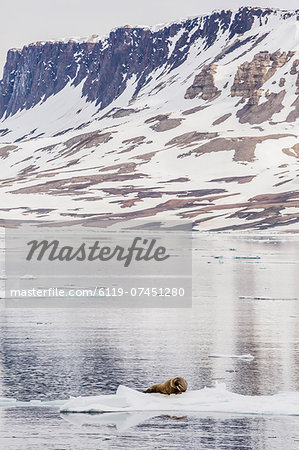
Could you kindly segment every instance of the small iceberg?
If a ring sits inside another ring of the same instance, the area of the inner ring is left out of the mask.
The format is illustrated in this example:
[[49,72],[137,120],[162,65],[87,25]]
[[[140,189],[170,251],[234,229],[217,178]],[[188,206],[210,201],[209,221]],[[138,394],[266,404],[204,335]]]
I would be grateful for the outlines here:
[[34,276],[29,274],[28,274],[24,274],[26,275],[20,276],[21,281],[22,280],[32,280],[37,278],[35,277]]
[[272,297],[268,297],[250,296],[239,296],[239,299],[244,300],[250,300],[269,301],[297,301],[297,298],[293,297],[276,297],[278,298]]
[[234,256],[233,258],[237,260],[258,260],[262,258],[259,256]]
[[243,354],[239,355],[231,354],[210,354],[209,357],[212,358],[236,358],[246,360],[253,360],[254,358],[255,357],[250,354]]
[[7,407],[14,406],[16,403],[16,399],[12,398],[0,398],[0,407]]
[[140,411],[138,412],[157,411],[217,413],[255,414],[270,415],[299,415],[299,392],[282,392],[274,395],[254,396],[247,396],[234,393],[227,390],[225,384],[222,383],[213,388],[204,388],[200,390],[187,391],[179,395],[146,394],[124,386],[120,385],[115,394],[72,398],[59,408],[62,413],[100,413],[111,412],[109,413]]

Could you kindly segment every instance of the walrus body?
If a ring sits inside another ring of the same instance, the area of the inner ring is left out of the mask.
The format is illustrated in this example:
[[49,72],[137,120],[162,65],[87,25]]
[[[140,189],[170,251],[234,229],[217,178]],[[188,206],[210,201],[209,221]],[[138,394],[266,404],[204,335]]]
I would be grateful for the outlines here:
[[146,390],[145,393],[159,393],[168,395],[173,394],[181,394],[181,393],[186,391],[188,386],[187,382],[184,378],[180,377],[176,377],[168,380],[166,382],[153,385]]

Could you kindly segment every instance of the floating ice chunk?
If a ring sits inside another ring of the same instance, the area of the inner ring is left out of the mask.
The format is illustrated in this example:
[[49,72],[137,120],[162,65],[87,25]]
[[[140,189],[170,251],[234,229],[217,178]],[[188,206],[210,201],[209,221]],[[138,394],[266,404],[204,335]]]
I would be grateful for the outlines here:
[[[120,385],[115,394],[73,398],[69,400],[43,401],[33,400],[29,402],[24,402],[11,398],[0,398],[0,406],[5,408],[10,407],[48,407],[59,408],[61,412],[74,412],[78,413],[103,412],[116,413],[112,415],[101,416],[104,423],[108,423],[112,419],[121,427],[126,428],[134,425],[153,416],[161,415],[157,412],[173,411],[180,412],[233,413],[240,414],[299,415],[299,392],[284,392],[273,395],[257,396],[246,396],[230,392],[226,388],[225,384],[217,384],[215,388],[205,388],[200,390],[188,391],[179,395],[146,394]],[[77,419],[72,418],[72,422],[82,422],[82,416]],[[130,414],[139,412],[138,416]]]
[[298,299],[294,297],[285,298],[281,297],[274,298],[272,297],[264,297],[246,296],[239,296],[239,299],[246,300],[257,300],[274,301],[295,301]]
[[255,357],[250,354],[244,354],[240,355],[230,354],[210,354],[209,357],[214,358],[236,358],[248,360],[253,360],[254,358]]
[[22,276],[21,275],[20,279],[25,280],[29,280],[36,279],[36,277],[33,277],[35,276],[28,274],[26,274]]
[[258,260],[262,258],[259,256],[234,256],[233,258],[237,260]]
[[40,400],[20,401],[19,400],[12,398],[0,398],[0,407],[31,407],[29,406],[52,407],[58,408],[60,407],[68,401],[66,400],[62,400],[44,401]]
[[16,403],[16,399],[12,398],[0,398],[0,407],[8,407],[12,406]]
[[120,385],[114,395],[102,395],[91,397],[82,397],[74,398],[65,403],[60,409],[61,412],[76,412],[80,413],[97,412],[101,413],[106,412],[155,411],[182,411],[186,412],[191,411],[215,413],[221,412],[245,414],[258,414],[299,415],[299,392],[291,392],[279,393],[275,395],[257,396],[245,396],[227,391],[225,384],[217,384],[215,388],[206,388],[199,390],[188,391],[179,395],[146,394]]

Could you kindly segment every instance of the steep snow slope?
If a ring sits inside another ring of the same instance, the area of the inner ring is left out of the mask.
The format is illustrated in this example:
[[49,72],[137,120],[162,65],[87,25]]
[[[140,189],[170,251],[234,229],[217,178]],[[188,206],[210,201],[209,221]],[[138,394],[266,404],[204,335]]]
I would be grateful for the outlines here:
[[99,217],[129,219],[137,217],[153,217],[157,220],[180,218],[192,220],[200,230],[246,229],[263,229],[276,226],[280,230],[298,230],[298,169],[299,146],[298,139],[299,93],[298,20],[296,12],[251,8],[243,8],[237,12],[225,11],[151,29],[127,27],[115,30],[104,40],[93,37],[92,42],[37,43],[9,53],[0,92],[1,121],[0,156],[1,160],[0,201],[0,215],[1,219],[85,220]]

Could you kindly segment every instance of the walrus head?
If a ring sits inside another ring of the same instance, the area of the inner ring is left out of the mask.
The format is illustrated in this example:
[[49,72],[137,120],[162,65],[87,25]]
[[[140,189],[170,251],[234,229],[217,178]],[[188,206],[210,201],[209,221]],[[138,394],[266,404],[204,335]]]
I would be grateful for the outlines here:
[[176,377],[172,379],[172,386],[174,387],[175,391],[175,393],[180,394],[183,392],[185,392],[187,390],[188,384],[186,380],[184,378],[180,377]]

